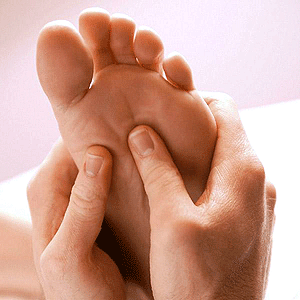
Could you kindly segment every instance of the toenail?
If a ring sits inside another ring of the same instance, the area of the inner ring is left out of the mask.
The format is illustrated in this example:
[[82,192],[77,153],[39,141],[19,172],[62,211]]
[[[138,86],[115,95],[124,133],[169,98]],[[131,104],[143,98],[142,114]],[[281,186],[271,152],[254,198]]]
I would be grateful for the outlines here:
[[134,150],[140,155],[145,157],[146,156],[150,155],[153,152],[154,148],[154,144],[148,131],[149,130],[147,130],[143,128],[132,133],[129,137],[130,141],[133,146]]

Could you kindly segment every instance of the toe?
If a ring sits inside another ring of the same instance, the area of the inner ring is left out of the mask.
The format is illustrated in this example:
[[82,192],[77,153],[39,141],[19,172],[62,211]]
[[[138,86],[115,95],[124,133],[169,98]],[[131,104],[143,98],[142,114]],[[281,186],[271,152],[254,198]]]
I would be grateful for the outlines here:
[[95,73],[101,70],[107,66],[114,63],[113,55],[111,51],[110,44],[110,16],[108,12],[102,9],[98,8],[88,8],[81,12],[79,19],[79,30],[85,41],[93,57],[94,63]]
[[47,24],[41,31],[38,39],[36,59],[38,75],[42,86],[53,106],[64,107],[74,101],[81,100],[88,90],[93,76],[93,62],[89,51],[87,50],[81,37],[72,24],[66,21],[55,21]]
[[111,18],[111,27],[110,42],[110,46],[114,56],[116,62],[126,64],[136,64],[137,62],[133,50],[133,42],[135,30],[136,26],[134,21],[129,17],[125,15],[121,14],[114,14]]
[[143,26],[138,29],[134,42],[134,52],[140,64],[144,67],[148,69],[156,71],[162,74],[162,64],[164,49],[163,44],[160,38],[157,33],[153,30],[147,27]]
[[167,78],[171,83],[178,87],[187,91],[191,91],[196,89],[195,88],[192,77],[192,72],[187,62],[183,56],[176,52],[174,52],[166,58],[163,63],[163,67]]

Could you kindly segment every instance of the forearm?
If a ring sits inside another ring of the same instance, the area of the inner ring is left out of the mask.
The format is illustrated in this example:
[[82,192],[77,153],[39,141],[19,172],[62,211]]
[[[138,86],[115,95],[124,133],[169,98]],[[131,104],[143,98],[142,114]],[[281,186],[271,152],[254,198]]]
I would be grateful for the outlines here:
[[42,292],[35,268],[33,259],[31,237],[31,229],[29,225],[25,223],[21,223],[14,220],[3,215],[0,215],[0,293],[0,297],[23,297],[27,299],[42,299]]

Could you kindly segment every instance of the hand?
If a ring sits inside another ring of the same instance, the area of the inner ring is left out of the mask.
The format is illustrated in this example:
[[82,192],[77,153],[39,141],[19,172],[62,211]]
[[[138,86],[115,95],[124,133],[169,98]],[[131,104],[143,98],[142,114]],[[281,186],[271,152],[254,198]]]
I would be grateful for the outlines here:
[[36,269],[47,300],[50,299],[125,299],[125,290],[123,280],[116,265],[107,254],[97,247],[95,241],[100,231],[104,216],[106,203],[111,180],[112,160],[108,151],[101,146],[92,146],[88,150],[79,172],[61,140],[56,145],[41,167],[39,171],[28,187],[28,199],[32,218],[33,232],[33,246]]
[[270,258],[272,229],[274,220],[274,210],[276,194],[275,189],[271,184],[265,182],[265,175],[263,167],[249,144],[234,103],[231,99],[221,100],[205,98],[216,120],[218,129],[218,136],[210,173],[206,189],[194,205],[186,190],[182,179],[163,142],[156,132],[146,126],[139,126],[133,130],[129,136],[129,144],[149,199],[150,211],[151,241],[150,257],[151,283],[155,300],[181,299],[262,299],[265,292]]

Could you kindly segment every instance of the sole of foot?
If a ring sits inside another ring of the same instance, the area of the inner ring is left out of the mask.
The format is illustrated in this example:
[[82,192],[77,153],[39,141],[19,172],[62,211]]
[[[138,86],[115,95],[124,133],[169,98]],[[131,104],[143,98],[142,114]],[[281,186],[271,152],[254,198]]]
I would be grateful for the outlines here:
[[113,155],[114,165],[110,197],[107,208],[106,221],[119,239],[123,252],[129,253],[132,267],[126,276],[134,269],[140,270],[139,275],[133,274],[134,280],[149,289],[149,210],[148,201],[140,178],[127,144],[128,133],[137,125],[149,125],[158,132],[165,142],[182,176],[188,191],[195,203],[204,190],[208,176],[216,139],[216,124],[208,106],[196,90],[193,82],[191,69],[185,59],[179,53],[173,53],[165,59],[163,43],[156,32],[147,27],[136,28],[135,22],[128,16],[121,14],[110,15],[107,11],[99,8],[91,8],[83,11],[79,18],[79,33],[71,23],[64,21],[56,21],[47,24],[40,32],[37,48],[37,69],[41,84],[52,105],[64,141],[77,165],[80,165],[86,150],[89,146],[97,144],[105,146]]

